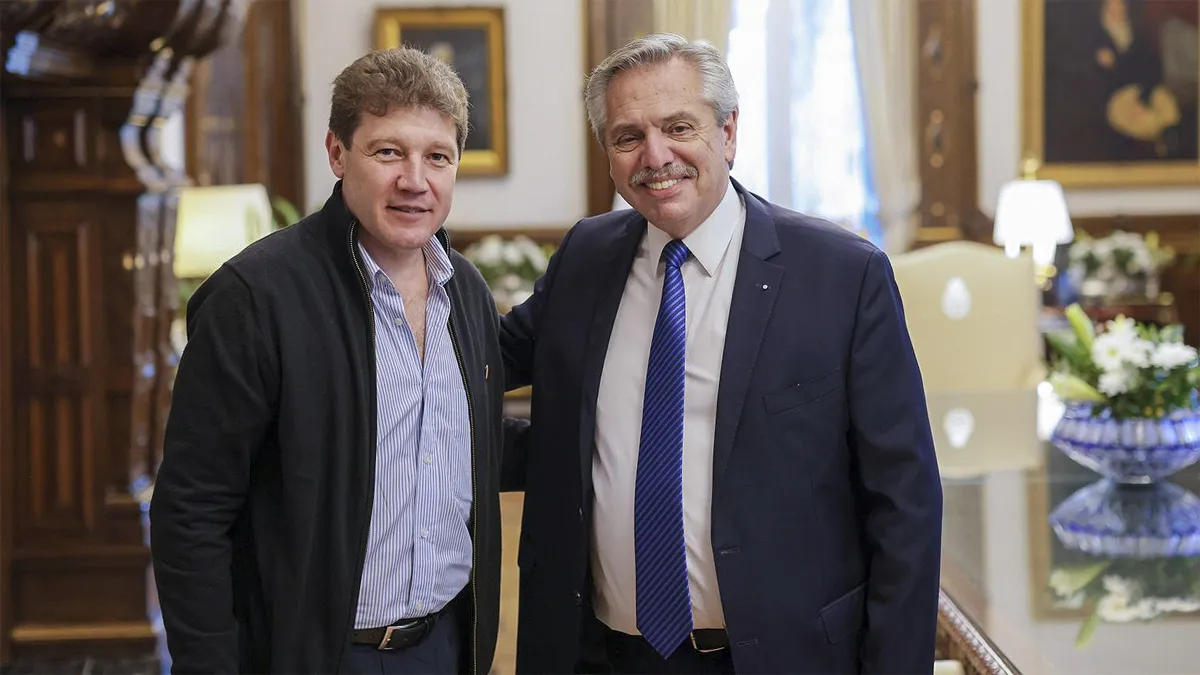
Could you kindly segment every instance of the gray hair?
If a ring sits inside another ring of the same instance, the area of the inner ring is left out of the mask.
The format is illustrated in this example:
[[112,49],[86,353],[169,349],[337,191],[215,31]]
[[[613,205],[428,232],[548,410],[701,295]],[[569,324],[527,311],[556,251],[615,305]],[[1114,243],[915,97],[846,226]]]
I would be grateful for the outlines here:
[[606,93],[613,80],[622,73],[639,68],[667,63],[676,58],[681,58],[695,65],[701,76],[704,97],[714,112],[718,125],[723,126],[727,118],[738,107],[738,96],[730,70],[719,50],[710,43],[702,40],[689,41],[680,35],[665,33],[648,35],[633,41],[611,53],[589,76],[585,91],[585,103],[592,132],[600,143],[604,144],[603,134],[606,122]]

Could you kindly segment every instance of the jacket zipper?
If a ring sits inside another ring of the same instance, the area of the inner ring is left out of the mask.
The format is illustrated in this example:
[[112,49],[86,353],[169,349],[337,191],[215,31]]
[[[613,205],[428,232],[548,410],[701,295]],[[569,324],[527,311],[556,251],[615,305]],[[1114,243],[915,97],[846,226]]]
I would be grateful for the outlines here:
[[[361,539],[356,572],[355,600],[351,604],[348,633],[354,626],[358,599],[361,589],[363,569],[369,538],[369,523],[373,507],[375,458],[377,454],[374,437],[376,432],[369,428],[367,434],[372,440],[369,464],[369,473],[372,477],[367,492],[367,525],[362,527],[360,539]],[[349,251],[357,271],[367,310],[370,341],[370,348],[368,356],[372,377],[372,386],[375,387],[376,353],[376,335],[373,305],[365,274],[355,250],[355,233],[358,225],[357,221],[353,221],[348,229],[348,241]]]
[[477,466],[475,420],[473,408],[473,399],[464,362],[454,326],[452,321],[448,321],[449,333],[459,366],[467,401],[471,443],[472,497],[472,549],[471,586],[472,609],[471,652],[471,675],[478,673],[477,660],[478,603],[477,598],[476,570],[478,566],[478,508],[479,498],[476,474]]

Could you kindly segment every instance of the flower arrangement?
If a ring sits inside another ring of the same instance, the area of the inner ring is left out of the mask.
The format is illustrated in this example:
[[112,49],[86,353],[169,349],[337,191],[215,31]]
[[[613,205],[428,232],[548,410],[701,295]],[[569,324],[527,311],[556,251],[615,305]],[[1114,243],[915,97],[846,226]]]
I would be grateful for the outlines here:
[[1102,238],[1093,238],[1084,233],[1079,233],[1069,250],[1069,274],[1084,297],[1115,297],[1135,295],[1150,297],[1157,296],[1158,281],[1162,271],[1175,260],[1175,252],[1171,248],[1160,245],[1158,234],[1152,231],[1145,235],[1118,230]]
[[1054,595],[1056,606],[1068,608],[1090,607],[1087,618],[1081,626],[1076,639],[1077,646],[1083,647],[1090,641],[1100,623],[1127,623],[1135,621],[1149,621],[1167,613],[1187,613],[1200,611],[1200,559],[1183,557],[1166,557],[1149,559],[1121,558],[1056,568],[1051,573],[1048,584]]
[[1050,381],[1056,393],[1066,401],[1091,402],[1095,412],[1109,414],[1115,419],[1162,418],[1176,410],[1195,407],[1195,389],[1200,380],[1200,366],[1197,362],[1197,349],[1182,343],[1182,326],[1160,327],[1139,323],[1122,316],[1106,323],[1098,335],[1093,323],[1078,304],[1073,304],[1065,311],[1072,330],[1068,333],[1053,333],[1046,336],[1056,357]]
[[520,235],[507,239],[497,235],[487,235],[464,251],[464,256],[477,267],[491,289],[501,311],[505,311],[525,300],[532,294],[535,282],[545,272],[553,247],[539,245],[526,236]]

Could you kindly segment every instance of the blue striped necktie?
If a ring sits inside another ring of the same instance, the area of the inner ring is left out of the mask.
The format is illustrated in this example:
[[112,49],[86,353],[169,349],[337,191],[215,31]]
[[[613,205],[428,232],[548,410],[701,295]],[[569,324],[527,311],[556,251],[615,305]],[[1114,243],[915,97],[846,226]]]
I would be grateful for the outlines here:
[[635,539],[637,626],[644,638],[666,659],[683,643],[693,628],[684,534],[682,486],[686,310],[684,286],[680,268],[690,253],[681,240],[671,240],[664,249],[665,273],[661,301],[651,343],[646,381],[635,489]]

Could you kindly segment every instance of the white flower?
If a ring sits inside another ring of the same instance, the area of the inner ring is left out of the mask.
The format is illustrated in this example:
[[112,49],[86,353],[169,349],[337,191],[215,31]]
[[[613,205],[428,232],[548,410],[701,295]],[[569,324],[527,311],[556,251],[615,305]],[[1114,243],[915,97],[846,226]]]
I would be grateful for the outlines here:
[[1106,322],[1105,334],[1111,335],[1125,339],[1132,339],[1136,337],[1136,323],[1132,318],[1122,316]]
[[1151,362],[1155,367],[1169,369],[1185,366],[1194,362],[1197,357],[1197,349],[1181,343],[1162,343],[1157,345],[1151,357]]
[[483,238],[472,248],[467,257],[478,266],[493,266],[499,264],[502,260],[504,256],[504,247],[503,242],[499,236],[493,235],[488,235]]
[[509,301],[509,305],[514,307],[519,305],[532,296],[532,291],[523,288],[522,290],[511,292],[508,297]]
[[1110,593],[1099,600],[1097,604],[1097,612],[1103,620],[1116,623],[1125,623],[1135,621],[1144,621],[1152,619],[1160,613],[1156,604],[1152,599],[1143,598],[1135,603],[1129,603],[1130,597],[1122,593]]
[[502,289],[511,293],[522,288],[525,282],[516,274],[509,273],[505,275],[498,280],[497,286]]
[[1157,609],[1161,612],[1173,612],[1188,613],[1200,610],[1200,601],[1195,598],[1157,598],[1153,599]]
[[1069,258],[1072,263],[1078,263],[1083,261],[1088,255],[1092,253],[1092,243],[1088,240],[1078,240],[1069,248]]
[[1131,582],[1121,577],[1112,574],[1103,576],[1102,582],[1106,593],[1112,596],[1121,597],[1127,600],[1133,595],[1134,588]]
[[1098,382],[1098,386],[1101,392],[1107,396],[1115,396],[1126,392],[1130,389],[1130,384],[1132,379],[1128,370],[1122,369],[1118,369],[1105,372],[1101,374]]
[[503,259],[506,264],[510,266],[518,266],[523,262],[524,256],[520,247],[514,243],[510,242],[504,244],[503,249]]
[[1096,338],[1092,347],[1092,359],[1101,369],[1107,372],[1130,366],[1141,368],[1149,365],[1149,358],[1154,345],[1148,341],[1138,338],[1132,331],[1128,331],[1118,323],[1116,329],[1111,329]]
[[522,252],[525,258],[534,269],[542,272],[547,268],[548,260],[544,252],[541,247],[527,237],[521,236],[516,239],[516,243],[520,246]]

